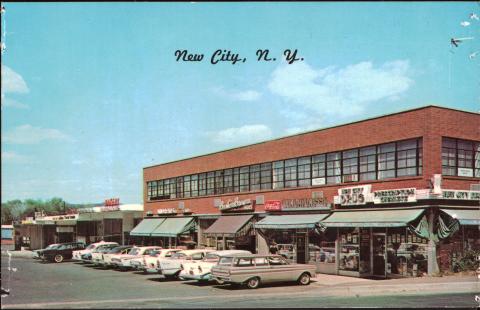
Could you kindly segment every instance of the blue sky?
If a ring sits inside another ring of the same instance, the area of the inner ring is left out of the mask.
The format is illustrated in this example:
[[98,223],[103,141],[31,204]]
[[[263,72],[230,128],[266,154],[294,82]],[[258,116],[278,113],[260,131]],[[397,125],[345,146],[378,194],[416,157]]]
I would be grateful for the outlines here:
[[[2,59],[2,200],[61,197],[72,203],[99,202],[111,197],[120,197],[121,202],[142,202],[142,167],[297,133],[430,104],[434,104],[476,112],[480,111],[480,53],[480,21],[469,16],[472,12],[480,17],[480,6],[477,2],[446,3],[188,3],[5,3],[6,12],[2,16],[2,40],[6,46]],[[245,63],[210,63],[210,57],[216,49],[230,50],[246,58]],[[177,62],[174,53],[178,48],[206,56],[202,62]],[[296,49],[304,60],[288,65],[281,59],[284,49]],[[269,49],[276,62],[257,62],[255,54],[258,49]],[[451,37],[475,37],[460,43],[457,49],[449,44]]]

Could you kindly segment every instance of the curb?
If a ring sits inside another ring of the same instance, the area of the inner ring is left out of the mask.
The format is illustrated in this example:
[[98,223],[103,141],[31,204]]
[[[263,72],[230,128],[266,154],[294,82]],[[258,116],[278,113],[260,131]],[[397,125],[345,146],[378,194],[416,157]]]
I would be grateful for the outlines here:
[[33,254],[31,251],[6,251],[2,250],[1,253],[2,258],[3,256],[7,257],[10,256],[13,258],[32,258]]
[[480,292],[480,282],[446,282],[442,283],[426,283],[406,285],[404,284],[388,284],[380,286],[378,285],[362,285],[338,287],[322,287],[322,295],[329,296],[369,296],[393,294],[397,295],[401,294],[422,293],[420,294],[431,293],[476,293]]

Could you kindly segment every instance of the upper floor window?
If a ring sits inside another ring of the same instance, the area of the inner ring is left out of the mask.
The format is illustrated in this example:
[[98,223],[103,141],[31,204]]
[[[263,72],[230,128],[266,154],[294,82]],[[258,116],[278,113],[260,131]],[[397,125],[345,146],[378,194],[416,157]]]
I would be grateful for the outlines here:
[[442,140],[442,174],[452,176],[475,177],[480,177],[480,142],[469,141],[465,140],[449,138],[444,137]]

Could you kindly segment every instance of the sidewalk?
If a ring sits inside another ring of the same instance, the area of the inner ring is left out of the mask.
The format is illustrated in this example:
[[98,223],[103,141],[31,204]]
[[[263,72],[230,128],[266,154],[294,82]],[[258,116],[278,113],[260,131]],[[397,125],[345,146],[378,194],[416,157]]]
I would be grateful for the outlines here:
[[318,288],[322,295],[327,296],[355,296],[357,297],[362,296],[410,294],[432,294],[475,293],[480,295],[480,279],[476,276],[455,276],[433,277],[404,278],[398,279],[374,280],[331,275],[317,274],[316,281],[311,283]]
[[11,251],[2,249],[1,252],[1,256],[6,256],[6,257],[10,256],[13,258],[32,258],[33,252],[34,251],[27,250],[23,250]]

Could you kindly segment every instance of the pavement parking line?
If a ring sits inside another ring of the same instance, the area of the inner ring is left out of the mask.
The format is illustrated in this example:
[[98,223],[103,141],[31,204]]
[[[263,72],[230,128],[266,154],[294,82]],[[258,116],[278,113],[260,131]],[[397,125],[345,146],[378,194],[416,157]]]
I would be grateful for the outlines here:
[[[285,292],[265,293],[256,293],[228,295],[218,295],[214,296],[208,295],[184,297],[173,297],[149,298],[127,299],[102,300],[92,301],[74,301],[56,302],[34,303],[20,304],[2,305],[1,309],[32,308],[47,308],[50,306],[66,306],[96,305],[108,303],[124,303],[159,302],[166,301],[170,302],[175,301],[187,301],[207,299],[246,298],[254,298],[261,299],[273,297],[281,295],[285,297],[307,295],[329,297],[335,297],[337,294],[328,295],[337,291],[345,293],[367,293],[375,295],[374,288],[380,288],[383,292],[375,292],[379,295],[390,293],[388,289],[393,289],[398,290],[399,286],[405,288],[405,285],[396,285],[386,285],[381,287],[377,286],[373,287],[368,285],[361,285],[350,287],[338,287],[334,288],[330,287],[320,291],[316,290],[309,290],[305,292],[291,292],[286,295]],[[471,290],[470,285],[474,284],[478,285],[478,283],[472,282],[447,282],[445,283],[419,283],[412,286],[409,292],[404,289],[401,293],[405,294],[412,293],[419,289],[426,287],[434,288],[434,286],[447,288],[452,293],[462,291],[460,287],[467,284]],[[427,293],[424,289],[421,293]],[[454,289],[452,291],[452,285],[454,285]],[[366,288],[367,292],[363,292]]]

